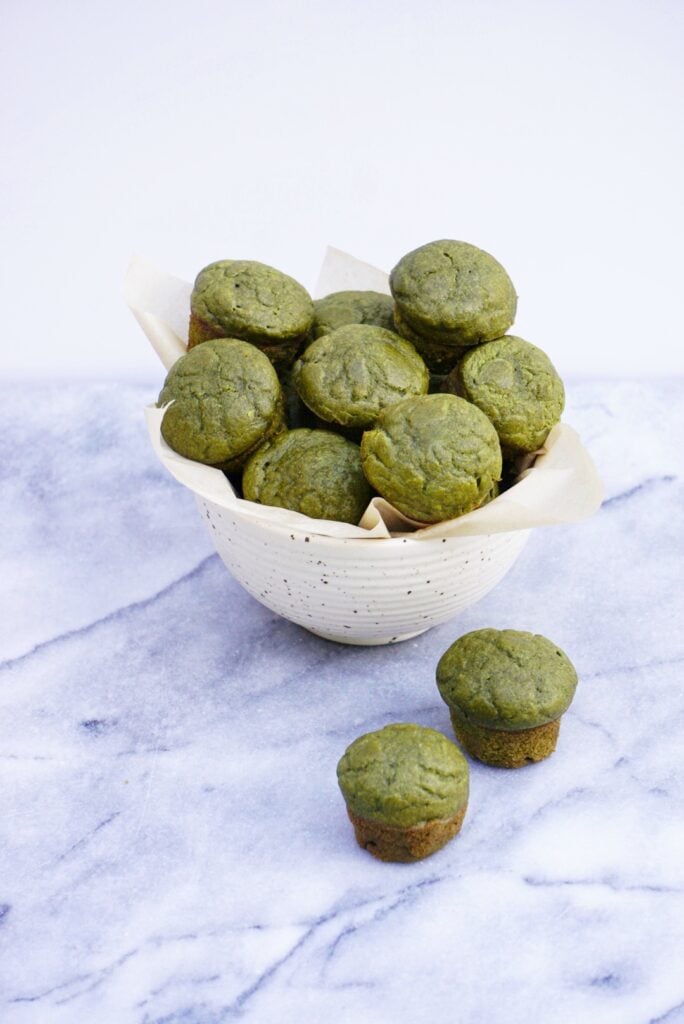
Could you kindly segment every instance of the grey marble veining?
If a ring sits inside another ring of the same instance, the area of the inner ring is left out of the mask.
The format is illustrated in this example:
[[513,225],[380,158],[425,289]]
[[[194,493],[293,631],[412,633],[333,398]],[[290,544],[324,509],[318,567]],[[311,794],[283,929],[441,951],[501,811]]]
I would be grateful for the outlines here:
[[[0,1021],[4,1024],[213,1024],[225,1021],[504,1024],[680,1024],[684,1019],[684,807],[681,759],[684,714],[682,600],[684,382],[571,382],[566,420],[578,429],[605,478],[606,500],[598,516],[577,526],[537,530],[512,571],[490,595],[459,618],[412,641],[388,648],[353,648],[328,643],[273,615],[240,590],[214,554],[191,497],[163,472],[148,446],[141,413],[157,385],[80,384],[3,386],[0,408],[0,496],[2,563],[0,606]],[[381,865],[357,847],[335,782],[336,760],[355,735],[394,720],[412,720],[452,733],[433,680],[437,658],[457,635],[483,625],[529,629],[549,635],[574,658],[581,681],[552,759],[512,773],[471,763],[471,802],[461,834],[440,853],[416,865]]]

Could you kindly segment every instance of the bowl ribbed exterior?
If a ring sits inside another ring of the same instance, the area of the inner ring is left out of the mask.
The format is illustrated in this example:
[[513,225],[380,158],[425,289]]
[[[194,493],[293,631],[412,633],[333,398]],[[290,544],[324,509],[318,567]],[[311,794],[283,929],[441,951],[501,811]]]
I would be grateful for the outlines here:
[[530,530],[471,537],[425,540],[406,538],[378,539],[337,539],[284,528],[235,514],[203,498],[197,497],[199,508],[221,559],[240,584],[259,602],[285,618],[328,640],[359,645],[380,645],[406,640],[446,621],[487,594],[505,575],[526,543]]

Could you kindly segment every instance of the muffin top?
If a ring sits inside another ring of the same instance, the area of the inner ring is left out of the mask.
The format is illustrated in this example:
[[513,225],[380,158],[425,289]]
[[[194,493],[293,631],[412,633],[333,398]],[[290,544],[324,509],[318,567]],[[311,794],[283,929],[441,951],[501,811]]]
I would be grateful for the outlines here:
[[319,519],[333,520],[357,524],[361,518],[372,493],[363,473],[358,445],[330,431],[299,428],[282,434],[259,449],[246,464],[242,482],[244,498],[266,505],[282,507]]
[[229,337],[235,337],[250,341],[297,338],[304,335],[310,330],[314,315],[313,301],[306,290],[294,279],[272,267],[255,261],[239,260],[221,260],[213,263],[204,268],[196,278],[191,298],[191,312],[202,321]]
[[373,424],[383,409],[409,396],[427,393],[430,377],[424,363],[411,344],[392,332],[371,325],[347,325],[319,338],[308,346],[293,367],[293,380],[300,396],[307,406],[322,420],[345,427],[365,429]]
[[564,407],[565,396],[563,384],[547,355],[540,349],[523,339],[513,336],[505,336],[470,350],[453,371],[446,386],[455,390],[480,408],[494,424],[503,448],[510,452],[533,452],[541,447],[553,425],[559,421]]
[[549,640],[542,636],[515,630],[480,629],[466,634],[453,643],[441,657],[437,667],[437,684],[443,700],[456,712],[475,725],[505,731],[516,731],[543,725],[560,717],[571,703],[577,684],[577,674],[567,655]]
[[165,411],[161,427],[162,436],[169,446],[185,457],[215,466],[227,463],[249,450],[271,433],[282,414],[281,389],[275,370],[266,356],[252,345],[236,339],[217,339],[205,342],[184,354],[169,370],[157,404],[163,406],[172,403]]
[[452,817],[468,801],[469,769],[465,758],[458,748],[442,734],[433,729],[413,724],[393,724],[357,738],[346,750],[337,767],[338,782],[347,806],[356,816],[394,826],[408,827],[427,821]]
[[442,340],[449,338],[462,345],[472,345],[502,336],[514,321],[517,299],[512,282],[502,265],[490,254],[462,241],[441,240],[429,243],[405,255],[390,273],[390,285],[400,316],[419,333]]
[[347,290],[332,293],[314,302],[315,316],[313,332],[316,338],[320,337],[348,324],[363,324],[382,327],[387,330],[394,330],[393,313],[394,304],[391,296],[370,290],[362,291]]
[[375,428],[364,433],[361,444],[361,454],[366,477],[377,491],[405,515],[420,522],[431,523],[457,517],[480,505],[501,476],[502,458],[498,437],[489,419],[476,406],[452,394],[433,394],[408,399],[388,408],[380,415]]

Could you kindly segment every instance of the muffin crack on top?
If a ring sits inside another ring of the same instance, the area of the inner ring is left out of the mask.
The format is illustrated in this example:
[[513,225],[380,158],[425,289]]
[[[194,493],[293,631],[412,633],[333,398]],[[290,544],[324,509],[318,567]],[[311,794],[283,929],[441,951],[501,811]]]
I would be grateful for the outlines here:
[[443,697],[460,715],[472,722],[494,728],[531,727],[553,720],[563,712],[571,700],[577,681],[576,673],[566,655],[544,637],[517,631],[484,629],[467,634],[454,644],[441,658],[437,671],[438,684]]
[[424,363],[411,344],[394,333],[379,327],[360,324],[348,324],[322,335],[306,348],[293,367],[292,378],[300,398],[316,415],[327,422],[361,431],[371,426],[384,408],[400,401],[408,395],[425,394],[429,386],[429,375]]
[[467,243],[443,240],[428,244],[408,254],[400,260],[390,275],[390,286],[401,316],[418,335],[425,332],[426,339],[439,336],[441,340],[470,345],[503,334],[514,320],[517,298],[511,282],[503,267],[489,254]]
[[405,515],[417,521],[434,522],[466,513],[482,503],[501,476],[502,460],[500,445],[494,427],[483,413],[465,400],[449,394],[433,394],[407,399],[382,411],[375,428],[362,435],[361,454],[366,475],[377,491]]
[[[198,278],[193,299],[193,309],[196,314],[215,326],[220,327],[238,311],[236,326],[241,325],[251,332],[277,330],[281,335],[298,334],[313,321],[313,303],[301,285],[274,268],[248,261],[231,261],[228,265],[214,264],[202,271]],[[286,306],[283,302],[283,292],[290,301]],[[239,300],[233,296],[240,291]]]

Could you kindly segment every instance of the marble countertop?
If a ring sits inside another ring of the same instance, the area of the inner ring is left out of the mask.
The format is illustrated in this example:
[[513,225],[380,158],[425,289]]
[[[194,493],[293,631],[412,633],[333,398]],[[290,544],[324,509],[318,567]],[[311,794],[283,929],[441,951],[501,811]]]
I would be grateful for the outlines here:
[[[495,590],[456,619],[411,641],[388,648],[350,648],[320,640],[261,607],[236,584],[214,553],[192,497],[159,467],[146,438],[141,407],[154,398],[158,383],[4,384],[0,406],[2,573],[0,581],[0,1021],[7,1024],[212,1024],[226,1021],[472,1024],[680,1024],[684,1019],[683,610],[682,606],[684,382],[591,381],[570,382],[566,420],[579,431],[601,470],[607,495],[600,513],[584,524],[536,530],[516,565]],[[460,634],[485,625],[545,633],[566,650],[577,666],[581,682],[552,759],[511,773],[471,763],[471,801],[461,834],[441,852],[415,865],[382,864],[357,847],[336,785],[335,763],[357,734],[400,719],[451,732],[448,713],[434,685],[439,654]]]

